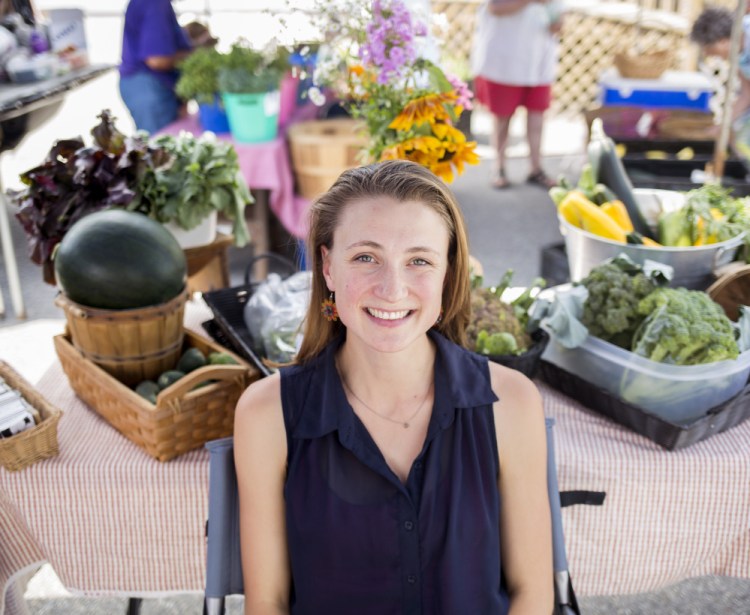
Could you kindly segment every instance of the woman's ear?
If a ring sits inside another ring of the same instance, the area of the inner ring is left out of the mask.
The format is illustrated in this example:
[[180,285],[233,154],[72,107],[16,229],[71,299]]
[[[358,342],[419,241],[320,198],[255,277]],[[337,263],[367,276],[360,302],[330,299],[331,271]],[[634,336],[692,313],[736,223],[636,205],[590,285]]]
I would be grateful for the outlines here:
[[324,245],[320,247],[321,253],[322,274],[326,282],[329,291],[335,292],[335,288],[331,274],[330,249]]

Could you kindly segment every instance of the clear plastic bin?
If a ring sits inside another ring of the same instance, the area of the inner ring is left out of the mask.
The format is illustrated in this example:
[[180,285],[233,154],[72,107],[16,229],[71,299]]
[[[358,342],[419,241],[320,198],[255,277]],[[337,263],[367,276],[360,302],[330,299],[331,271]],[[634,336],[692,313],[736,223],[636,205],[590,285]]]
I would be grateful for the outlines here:
[[740,392],[747,382],[750,374],[750,351],[743,352],[736,360],[691,366],[675,366],[651,361],[590,335],[581,347],[570,349],[565,348],[552,338],[543,355],[543,359],[604,389],[627,402],[674,423],[686,425],[701,417],[710,409],[728,400]]

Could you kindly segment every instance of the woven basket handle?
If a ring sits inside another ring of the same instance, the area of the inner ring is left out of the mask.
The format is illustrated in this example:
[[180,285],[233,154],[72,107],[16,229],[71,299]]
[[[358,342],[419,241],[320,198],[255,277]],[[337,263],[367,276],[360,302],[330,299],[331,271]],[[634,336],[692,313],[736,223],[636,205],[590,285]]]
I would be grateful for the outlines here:
[[157,399],[157,405],[174,403],[183,397],[197,385],[208,380],[229,381],[236,381],[243,382],[248,370],[248,366],[236,365],[207,365],[190,372],[163,391],[158,394]]

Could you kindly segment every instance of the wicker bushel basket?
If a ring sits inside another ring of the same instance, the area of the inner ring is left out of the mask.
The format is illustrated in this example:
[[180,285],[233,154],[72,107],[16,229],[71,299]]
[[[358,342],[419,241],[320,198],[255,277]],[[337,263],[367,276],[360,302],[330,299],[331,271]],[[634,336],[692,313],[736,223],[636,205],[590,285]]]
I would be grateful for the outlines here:
[[126,385],[134,385],[146,379],[153,379],[176,364],[181,354],[184,333],[183,326],[184,308],[189,294],[185,291],[171,300],[162,304],[137,309],[113,310],[91,308],[73,302],[62,294],[58,295],[54,302],[65,311],[68,330],[75,348],[85,357],[98,365]]
[[10,387],[20,392],[25,399],[39,412],[41,421],[32,428],[8,438],[0,438],[0,463],[7,471],[18,471],[38,461],[57,455],[59,451],[57,435],[57,427],[62,412],[51,404],[30,384],[6,363],[0,360],[0,375]]
[[[232,435],[235,406],[240,396],[247,386],[259,377],[259,372],[240,357],[230,352],[238,365],[208,365],[190,372],[159,393],[155,406],[83,356],[73,345],[67,335],[56,335],[54,339],[55,349],[72,388],[80,398],[125,436],[159,461],[167,461],[179,455],[202,446],[208,441]],[[187,330],[185,334],[184,346],[180,348],[181,352],[189,347],[199,348],[204,354],[228,351],[224,348]],[[209,380],[207,385],[196,387]]]
[[327,120],[319,120],[295,123],[289,127],[288,132],[291,154],[299,194],[308,199],[315,199],[327,190],[344,170],[360,165],[359,154],[367,144],[363,122],[348,118],[338,118]]
[[739,306],[750,306],[750,265],[743,265],[739,263],[732,263],[725,268],[727,272],[720,276],[706,291],[713,300],[721,305],[728,317],[736,322],[740,317]]
[[629,51],[619,53],[614,56],[614,64],[621,76],[626,78],[639,79],[657,79],[672,65],[673,55],[672,50],[664,49],[663,50],[651,51],[635,54]]

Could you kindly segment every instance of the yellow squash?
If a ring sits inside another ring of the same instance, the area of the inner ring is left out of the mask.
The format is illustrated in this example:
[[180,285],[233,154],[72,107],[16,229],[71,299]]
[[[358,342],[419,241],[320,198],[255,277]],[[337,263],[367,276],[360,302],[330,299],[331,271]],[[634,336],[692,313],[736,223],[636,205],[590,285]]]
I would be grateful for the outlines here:
[[626,243],[626,231],[622,228],[609,216],[580,192],[573,190],[561,202],[560,207],[570,208],[575,212],[580,220],[583,229],[593,234],[618,242]]
[[615,200],[602,204],[601,207],[602,211],[611,217],[621,228],[627,232],[631,232],[635,229],[625,206],[620,200]]

